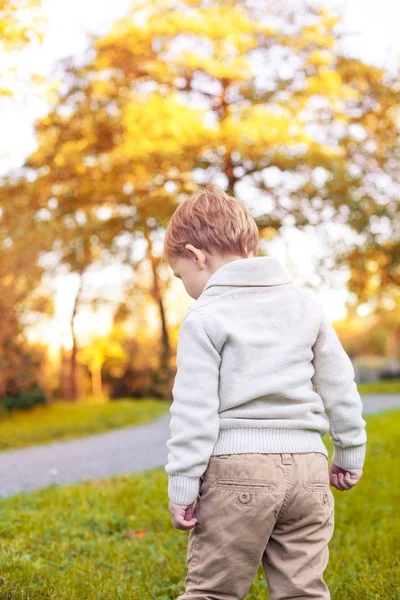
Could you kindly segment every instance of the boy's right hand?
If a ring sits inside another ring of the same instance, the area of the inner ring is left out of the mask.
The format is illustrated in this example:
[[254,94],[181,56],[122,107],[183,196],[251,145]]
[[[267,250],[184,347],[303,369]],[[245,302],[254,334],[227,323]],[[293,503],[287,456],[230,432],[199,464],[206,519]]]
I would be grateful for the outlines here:
[[348,472],[332,463],[330,470],[330,485],[331,485],[341,491],[349,490],[356,485],[362,476],[362,470],[355,473]]
[[197,519],[195,515],[195,502],[193,502],[189,505],[179,505],[169,501],[169,510],[172,522],[175,528],[185,531],[193,529],[197,523]]

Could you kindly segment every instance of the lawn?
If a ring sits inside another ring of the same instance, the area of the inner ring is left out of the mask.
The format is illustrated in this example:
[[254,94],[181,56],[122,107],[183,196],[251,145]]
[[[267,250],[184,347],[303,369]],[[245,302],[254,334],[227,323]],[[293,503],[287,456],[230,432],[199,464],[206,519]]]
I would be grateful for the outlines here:
[[39,406],[29,411],[20,411],[13,413],[1,412],[0,417],[0,450],[15,448],[50,442],[57,440],[79,437],[102,432],[121,427],[148,423],[168,410],[171,402],[152,399],[129,400],[121,399],[104,403],[86,402],[71,403],[63,402],[56,402],[46,406]]
[[360,394],[398,394],[400,393],[400,380],[398,379],[396,380],[382,380],[373,382],[361,383],[357,385]]
[[[60,488],[56,487],[0,501],[0,600],[175,600],[184,586],[187,533],[174,530],[169,521],[166,492],[166,473],[161,469],[141,474],[115,478]],[[330,547],[331,560],[326,576],[334,600],[394,600],[399,598],[398,534],[399,476],[398,450],[400,443],[399,410],[367,417],[369,441],[365,475],[360,484],[350,492],[334,491],[336,503],[336,532]],[[267,599],[266,586],[260,572],[245,600],[263,600]]]

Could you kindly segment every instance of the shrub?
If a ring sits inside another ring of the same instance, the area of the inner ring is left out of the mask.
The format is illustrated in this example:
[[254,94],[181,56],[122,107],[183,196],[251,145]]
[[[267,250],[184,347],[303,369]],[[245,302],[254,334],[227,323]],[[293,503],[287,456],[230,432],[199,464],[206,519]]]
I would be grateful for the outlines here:
[[22,390],[4,397],[2,403],[5,408],[10,411],[15,410],[27,410],[33,407],[33,406],[47,404],[47,399],[44,391],[37,382],[33,382],[30,387],[25,390]]
[[381,370],[379,374],[380,379],[385,380],[396,380],[396,379],[400,380],[400,370],[395,371],[393,370]]

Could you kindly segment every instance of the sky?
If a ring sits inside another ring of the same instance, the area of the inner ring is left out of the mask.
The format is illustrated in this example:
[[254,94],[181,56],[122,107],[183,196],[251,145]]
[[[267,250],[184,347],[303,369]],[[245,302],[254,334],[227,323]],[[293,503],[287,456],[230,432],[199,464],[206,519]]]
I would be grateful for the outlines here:
[[[32,69],[46,77],[50,76],[57,60],[72,54],[83,52],[87,46],[87,33],[105,34],[114,21],[126,13],[133,0],[43,0],[43,13],[48,22],[45,38],[42,45],[29,49],[19,60],[20,65],[28,71]],[[400,0],[323,0],[312,0],[314,4],[340,9],[343,15],[345,29],[349,34],[345,46],[346,52],[378,66],[396,67],[400,51],[399,25],[400,21]],[[46,112],[46,102],[20,86],[14,102],[0,102],[0,174],[19,166],[35,147],[33,120]],[[41,339],[55,348],[62,342],[67,348],[70,344],[68,321],[78,283],[77,276],[72,274],[58,277],[47,282],[54,292],[56,313],[53,322],[34,327],[29,336],[32,340]],[[303,234],[293,231],[286,241],[278,239],[269,248],[270,253],[280,259],[296,278],[300,285],[315,276],[314,257],[324,251],[316,237],[311,234],[305,239]],[[339,274],[334,284],[319,289],[315,297],[322,303],[331,321],[345,317],[344,303],[346,299],[345,276]],[[120,283],[124,276],[117,267],[99,272],[94,270],[87,275],[86,283],[91,289],[92,294],[106,286],[109,298],[116,300],[119,295]],[[92,331],[106,334],[112,317],[110,309],[103,309],[98,315],[86,310],[77,317],[76,324],[78,336],[82,338]],[[184,292],[181,282],[176,281],[173,291],[176,314],[172,317],[177,319],[191,302]],[[290,3],[299,0],[286,0]]]

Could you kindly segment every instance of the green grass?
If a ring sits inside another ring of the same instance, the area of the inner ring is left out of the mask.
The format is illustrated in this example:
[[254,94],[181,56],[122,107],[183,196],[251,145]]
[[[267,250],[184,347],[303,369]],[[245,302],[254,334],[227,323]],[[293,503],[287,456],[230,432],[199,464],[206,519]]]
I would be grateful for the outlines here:
[[380,381],[364,383],[359,383],[357,386],[360,394],[375,394],[396,393],[400,393],[400,380],[382,380]]
[[0,413],[0,450],[15,448],[50,442],[57,440],[75,438],[98,433],[121,427],[133,425],[140,425],[151,421],[168,410],[170,403],[166,401],[152,399],[128,400],[123,399],[104,403],[87,403],[83,402],[75,403],[59,402],[44,406],[39,406],[30,411],[20,411],[13,413]]
[[[175,530],[170,523],[167,509],[166,474],[163,468],[141,474],[64,487],[56,487],[0,501],[0,600],[175,600],[184,587],[187,533]],[[361,483],[350,492],[334,491],[336,503],[336,532],[330,546],[331,559],[326,576],[334,600],[394,600],[399,598],[400,583],[397,546],[399,526],[398,508],[400,499],[398,489],[399,471],[398,450],[400,443],[399,410],[367,417],[369,442],[366,465]],[[245,600],[266,600],[266,586],[261,570]]]

